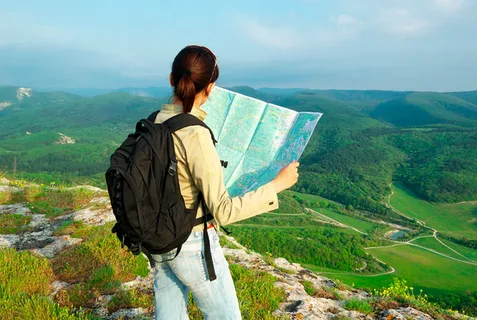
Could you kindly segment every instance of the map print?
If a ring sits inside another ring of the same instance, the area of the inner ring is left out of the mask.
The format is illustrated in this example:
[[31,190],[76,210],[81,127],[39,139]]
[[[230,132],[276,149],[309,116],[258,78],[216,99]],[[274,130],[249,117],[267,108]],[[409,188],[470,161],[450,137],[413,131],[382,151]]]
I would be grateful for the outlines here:
[[320,118],[323,113],[298,112],[236,93],[216,86],[202,109],[208,113],[205,123],[212,129],[217,140],[217,151],[222,160],[228,161],[228,166],[224,170],[224,182],[231,197],[240,196],[271,181],[282,168],[294,160],[298,160],[303,152]]

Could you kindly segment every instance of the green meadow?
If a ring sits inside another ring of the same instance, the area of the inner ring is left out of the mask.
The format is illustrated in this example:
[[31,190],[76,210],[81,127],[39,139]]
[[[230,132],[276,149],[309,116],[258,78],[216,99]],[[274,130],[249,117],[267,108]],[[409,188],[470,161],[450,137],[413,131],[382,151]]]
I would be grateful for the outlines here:
[[[414,244],[422,246],[436,251],[456,259],[470,261],[464,257],[468,257],[463,253],[468,249],[475,251],[469,248],[463,246],[457,245],[454,247],[450,246],[446,243],[444,243],[453,249],[453,251],[438,241],[433,237],[428,237],[424,238],[420,238],[411,242]],[[443,241],[443,238],[438,240]]]
[[422,221],[427,225],[441,232],[457,238],[464,238],[477,239],[477,203],[473,202],[452,204],[434,204],[418,198],[413,192],[400,183],[394,183],[392,186],[394,193],[390,198],[390,203],[394,208],[407,215]]
[[425,293],[431,294],[435,294],[447,292],[464,292],[468,290],[474,291],[477,290],[477,281],[470,281],[477,273],[477,265],[472,265],[452,260],[438,255],[420,248],[407,245],[399,245],[401,246],[370,249],[366,251],[396,269],[395,273],[380,276],[350,275],[325,273],[326,276],[341,280],[347,284],[353,284],[357,287],[372,289],[377,289],[389,285],[392,281],[393,277],[399,277],[407,280],[409,285],[414,287],[416,290],[423,289]]
[[329,209],[321,208],[317,208],[312,210],[314,210],[322,214],[339,222],[353,227],[365,233],[369,233],[378,228],[384,226],[374,223],[364,220],[349,216],[341,214]]

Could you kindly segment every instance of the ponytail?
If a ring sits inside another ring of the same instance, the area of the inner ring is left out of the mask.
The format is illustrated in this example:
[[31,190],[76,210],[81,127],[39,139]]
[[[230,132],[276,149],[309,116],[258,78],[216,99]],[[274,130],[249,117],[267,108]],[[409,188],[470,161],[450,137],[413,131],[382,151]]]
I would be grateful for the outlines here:
[[210,83],[214,83],[218,79],[219,73],[215,55],[206,47],[192,45],[186,47],[180,51],[173,61],[171,75],[171,83],[174,87],[174,96],[181,101],[184,113],[190,113],[193,107],[197,95],[205,89]]
[[176,87],[175,88],[175,95],[179,98],[182,103],[183,107],[183,112],[188,113],[192,110],[195,99],[196,94],[196,90],[195,85],[192,79],[190,70],[186,70],[183,74]]

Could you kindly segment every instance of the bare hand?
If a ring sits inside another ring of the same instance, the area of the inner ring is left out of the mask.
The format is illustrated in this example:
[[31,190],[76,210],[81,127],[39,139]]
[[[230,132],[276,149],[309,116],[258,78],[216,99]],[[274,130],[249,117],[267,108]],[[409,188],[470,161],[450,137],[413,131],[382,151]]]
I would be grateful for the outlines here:
[[298,180],[299,175],[298,172],[299,163],[296,161],[294,161],[288,165],[281,170],[276,177],[272,182],[274,184],[276,192],[279,193],[287,189],[292,187]]

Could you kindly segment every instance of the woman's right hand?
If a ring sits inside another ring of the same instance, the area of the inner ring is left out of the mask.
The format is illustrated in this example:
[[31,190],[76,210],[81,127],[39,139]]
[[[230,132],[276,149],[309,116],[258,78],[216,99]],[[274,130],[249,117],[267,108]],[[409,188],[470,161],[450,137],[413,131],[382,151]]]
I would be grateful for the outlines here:
[[298,180],[299,175],[298,173],[298,169],[299,163],[296,161],[294,161],[288,165],[281,170],[272,182],[274,184],[276,192],[279,193],[293,186]]

